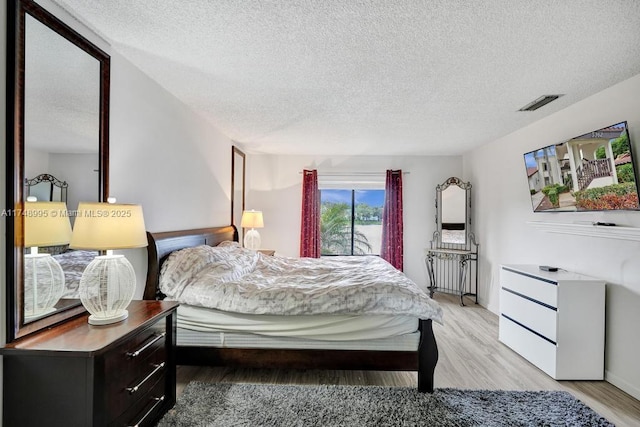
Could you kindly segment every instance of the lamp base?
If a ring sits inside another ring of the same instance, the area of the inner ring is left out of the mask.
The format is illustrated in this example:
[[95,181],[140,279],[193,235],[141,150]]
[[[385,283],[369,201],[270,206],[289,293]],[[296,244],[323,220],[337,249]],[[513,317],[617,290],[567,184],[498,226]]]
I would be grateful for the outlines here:
[[259,249],[261,245],[261,238],[257,230],[253,229],[253,228],[246,232],[244,239],[244,244],[245,248],[255,250]]
[[96,257],[85,269],[80,280],[79,291],[79,296],[83,305],[91,315],[88,320],[89,324],[96,325],[107,325],[127,319],[128,313],[126,309],[133,298],[136,283],[134,270],[130,263],[123,255],[108,254]]
[[58,261],[49,254],[43,253],[31,253],[24,256],[24,310],[25,320],[28,321],[56,311],[55,306],[62,296],[65,288],[65,278],[63,270]]
[[92,325],[106,325],[119,322],[125,320],[128,316],[128,310],[122,310],[122,312],[110,317],[97,316],[94,314],[90,315],[88,319],[88,323]]

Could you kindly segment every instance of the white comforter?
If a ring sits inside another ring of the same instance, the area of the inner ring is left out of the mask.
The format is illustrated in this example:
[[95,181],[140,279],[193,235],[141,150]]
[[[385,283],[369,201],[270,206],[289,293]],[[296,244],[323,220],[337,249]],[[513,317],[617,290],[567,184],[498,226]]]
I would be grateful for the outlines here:
[[202,246],[185,249],[172,253],[163,265],[160,280],[160,289],[168,298],[186,304],[233,312],[251,314],[295,315],[326,314],[365,314],[408,315],[442,322],[442,308],[412,281],[381,258],[373,256],[354,257],[308,258],[289,258],[266,256],[254,251],[245,249],[233,244],[228,244],[216,247]]

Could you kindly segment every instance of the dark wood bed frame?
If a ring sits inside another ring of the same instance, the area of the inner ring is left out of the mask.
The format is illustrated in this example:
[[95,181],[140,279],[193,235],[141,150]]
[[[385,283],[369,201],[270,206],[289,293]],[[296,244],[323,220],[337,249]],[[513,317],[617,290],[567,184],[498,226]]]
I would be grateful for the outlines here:
[[[418,371],[418,391],[434,392],[434,372],[438,357],[438,350],[432,327],[432,320],[419,320],[419,329],[421,333],[418,351],[322,350],[278,349],[251,349],[200,347],[177,347],[177,363],[184,365],[219,366],[254,368],[323,369],[406,371]],[[171,252],[181,249],[205,244],[213,247],[225,240],[238,241],[238,232],[234,226],[218,227],[157,233],[147,233],[148,241],[148,268],[144,299],[161,299],[165,296],[159,291],[159,276],[162,264]]]

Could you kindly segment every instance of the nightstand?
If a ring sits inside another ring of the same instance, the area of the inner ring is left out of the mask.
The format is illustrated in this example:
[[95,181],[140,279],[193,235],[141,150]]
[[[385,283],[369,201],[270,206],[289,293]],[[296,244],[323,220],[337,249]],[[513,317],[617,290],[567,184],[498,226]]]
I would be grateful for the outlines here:
[[176,402],[175,316],[178,303],[159,301],[132,301],[128,308],[129,317],[123,321],[109,325],[97,326],[87,324],[88,314],[7,344],[0,352],[4,357],[4,403],[3,426],[34,426],[57,425],[85,427],[89,426],[126,425],[153,426]]
[[257,251],[265,255],[270,256],[274,256],[275,252],[275,250],[267,249],[258,249]]

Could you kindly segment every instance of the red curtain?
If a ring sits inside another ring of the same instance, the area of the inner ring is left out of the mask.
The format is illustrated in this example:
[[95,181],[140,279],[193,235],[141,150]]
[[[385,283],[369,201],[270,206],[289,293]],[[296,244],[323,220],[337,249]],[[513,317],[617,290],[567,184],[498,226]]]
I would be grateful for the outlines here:
[[385,201],[383,209],[382,224],[382,240],[381,257],[390,263],[398,270],[403,271],[403,213],[402,190],[402,170],[386,170],[385,197]]
[[301,230],[300,241],[300,257],[312,257],[316,258],[320,257],[320,192],[318,188],[318,181],[317,170],[303,170],[302,206]]

